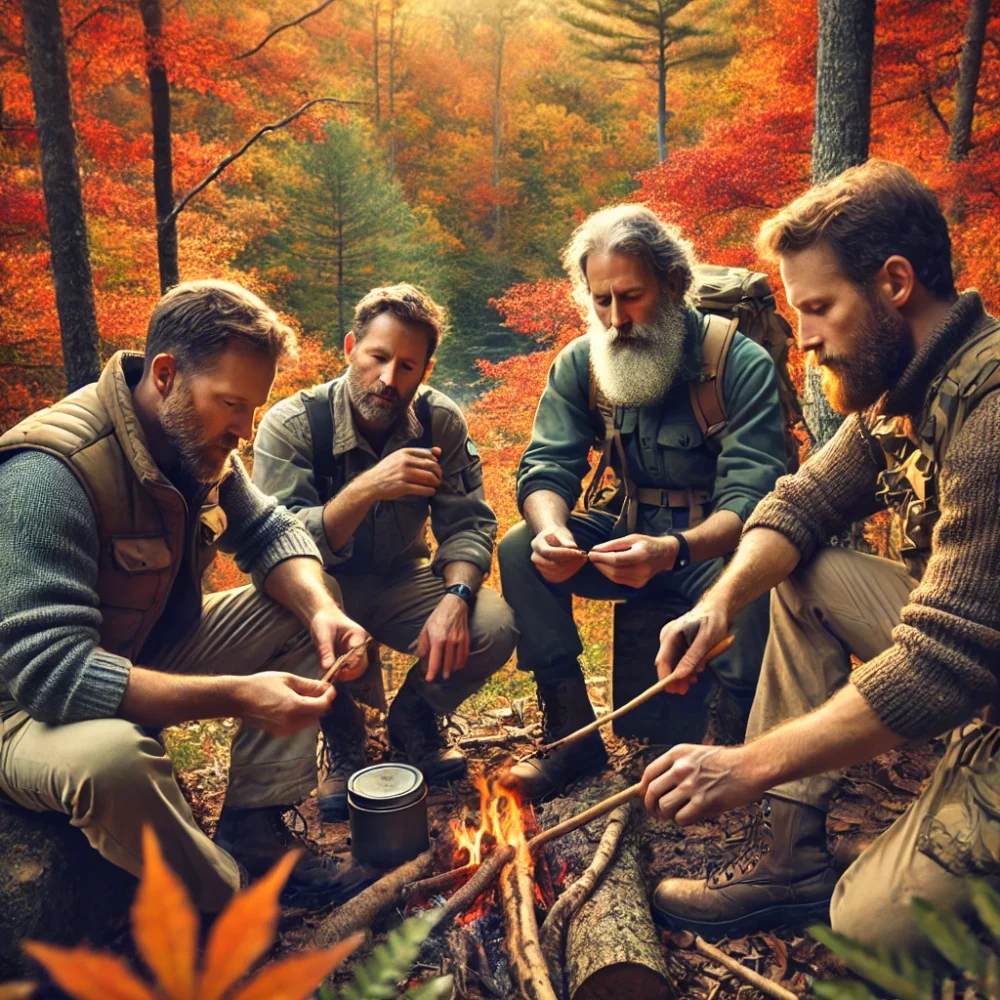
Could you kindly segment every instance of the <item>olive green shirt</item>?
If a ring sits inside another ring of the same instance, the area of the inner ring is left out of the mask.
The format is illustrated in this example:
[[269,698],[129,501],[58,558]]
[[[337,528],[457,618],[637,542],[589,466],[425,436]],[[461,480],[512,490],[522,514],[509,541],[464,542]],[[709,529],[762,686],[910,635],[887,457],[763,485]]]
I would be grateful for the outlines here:
[[[734,337],[722,375],[722,387],[728,415],[728,428],[715,438],[707,440],[698,425],[690,400],[688,382],[701,370],[704,317],[694,309],[688,309],[685,348],[679,376],[660,403],[639,408],[617,409],[630,476],[639,487],[706,490],[712,495],[704,514],[730,509],[745,521],[758,502],[771,490],[784,469],[783,418],[773,363],[765,350],[739,333]],[[517,500],[522,511],[525,499],[535,490],[549,490],[561,496],[572,510],[579,499],[584,478],[590,470],[589,452],[603,426],[600,416],[590,409],[590,334],[575,339],[562,349],[553,363],[535,415],[532,438],[520,462],[517,477]],[[636,531],[655,536],[687,527],[687,510],[640,504]]]
[[[441,448],[442,483],[433,497],[409,496],[373,504],[349,542],[337,552],[330,548],[323,525],[323,509],[330,496],[324,496],[314,468],[312,432],[304,402],[315,395],[314,389],[304,390],[276,404],[261,421],[254,443],[253,483],[266,494],[271,494],[300,519],[315,541],[325,565],[336,572],[388,573],[401,564],[430,557],[425,531],[429,520],[437,546],[432,568],[440,575],[445,565],[457,561],[472,563],[484,573],[489,572],[498,521],[484,498],[480,458],[459,407],[443,393],[423,385],[417,392],[428,395],[432,445]],[[333,381],[330,396],[333,419],[333,453],[337,472],[332,495],[397,449],[414,446],[425,432],[411,405],[398,422],[380,456],[357,430],[348,396],[346,380],[343,376]]]

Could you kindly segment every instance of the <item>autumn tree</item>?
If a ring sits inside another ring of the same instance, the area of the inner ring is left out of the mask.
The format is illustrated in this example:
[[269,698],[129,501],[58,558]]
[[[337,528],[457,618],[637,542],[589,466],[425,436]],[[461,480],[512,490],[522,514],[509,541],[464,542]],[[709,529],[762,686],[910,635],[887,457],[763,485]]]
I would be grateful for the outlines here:
[[29,0],[23,4],[25,46],[35,110],[35,124],[41,155],[41,170],[51,253],[51,263],[67,384],[70,391],[97,379],[100,369],[97,326],[86,224],[80,184],[61,9],[58,0]]
[[970,0],[968,17],[963,40],[959,75],[955,92],[955,108],[951,126],[950,159],[958,161],[965,160],[969,155],[974,110],[990,7],[990,0]]
[[599,62],[640,66],[652,72],[657,84],[656,114],[658,158],[661,163],[667,158],[666,127],[669,115],[667,107],[667,78],[670,68],[684,62],[733,54],[720,48],[677,52],[685,40],[705,36],[707,32],[690,23],[679,23],[675,19],[693,0],[573,0],[574,5],[563,12],[564,17],[577,31],[584,43],[587,56]]

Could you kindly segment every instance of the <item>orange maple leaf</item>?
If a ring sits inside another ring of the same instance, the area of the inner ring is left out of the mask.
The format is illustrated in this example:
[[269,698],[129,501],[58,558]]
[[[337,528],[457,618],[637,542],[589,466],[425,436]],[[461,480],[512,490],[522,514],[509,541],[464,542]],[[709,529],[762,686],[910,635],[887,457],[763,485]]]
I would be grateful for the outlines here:
[[167,865],[153,830],[147,826],[143,831],[144,873],[130,913],[136,949],[157,981],[153,986],[140,979],[122,958],[83,947],[67,948],[34,941],[24,941],[23,948],[43,966],[60,989],[80,1000],[304,1000],[324,978],[356,949],[365,936],[362,931],[330,948],[304,952],[269,965],[234,992],[235,988],[274,941],[280,913],[278,898],[300,852],[291,850],[259,882],[237,894],[214,922],[200,966],[197,959],[198,915],[184,886]]

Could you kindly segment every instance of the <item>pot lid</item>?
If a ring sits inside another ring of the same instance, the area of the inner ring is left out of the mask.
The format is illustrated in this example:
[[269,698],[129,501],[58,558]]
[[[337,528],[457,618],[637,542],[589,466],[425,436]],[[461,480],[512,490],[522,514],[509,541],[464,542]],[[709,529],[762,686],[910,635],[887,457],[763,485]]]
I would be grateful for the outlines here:
[[410,804],[420,799],[425,790],[424,778],[420,770],[411,765],[403,763],[382,763],[366,767],[354,773],[348,781],[348,791],[357,806],[377,811],[396,809]]

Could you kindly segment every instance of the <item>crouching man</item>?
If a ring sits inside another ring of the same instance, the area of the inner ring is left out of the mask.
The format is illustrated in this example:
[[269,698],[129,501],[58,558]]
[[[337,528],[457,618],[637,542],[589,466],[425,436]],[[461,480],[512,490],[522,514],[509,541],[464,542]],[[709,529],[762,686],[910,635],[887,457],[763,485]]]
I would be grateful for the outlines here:
[[[338,608],[313,541],[292,515],[254,488],[233,449],[251,436],[255,411],[266,403],[279,361],[295,349],[295,336],[257,296],[229,283],[205,281],[180,284],[161,298],[150,319],[145,355],[119,351],[108,362],[99,380],[23,421],[0,438],[0,550],[6,553],[0,584],[0,795],[30,810],[63,812],[105,858],[136,875],[141,871],[141,830],[149,823],[161,840],[166,858],[206,914],[219,911],[250,874],[261,874],[285,853],[290,839],[282,816],[314,786],[318,721],[332,706],[336,691],[319,679],[338,653],[367,640],[367,634]],[[149,731],[189,720],[222,716],[243,720],[233,744],[229,785],[215,843],[201,831],[173,775],[171,760]],[[288,905],[324,907],[352,891],[350,868],[308,852],[297,863],[282,898]],[[219,549],[233,553],[255,585],[202,597],[201,577]]]
[[[343,586],[346,611],[385,646],[419,657],[390,706],[387,723],[389,740],[433,783],[463,777],[467,759],[439,730],[439,717],[456,708],[510,658],[516,639],[512,613],[496,592],[479,586],[491,563],[497,521],[483,494],[481,464],[460,409],[442,393],[421,384],[430,372],[445,318],[439,306],[415,286],[403,284],[371,290],[359,303],[344,347],[349,366],[340,378],[279,402],[262,420],[254,445],[253,482],[296,514],[315,540],[327,569]],[[328,772],[318,791],[323,818],[334,822],[346,817],[346,779],[366,763],[364,714],[346,686],[338,685],[339,694],[324,725]],[[428,520],[438,545],[432,562],[425,538]]]
[[[1000,789],[1000,730],[984,725],[956,733],[924,794],[838,880],[827,849],[824,817],[841,769],[915,738],[933,737],[965,722],[995,695],[1000,629],[1000,323],[986,312],[977,292],[955,293],[948,226],[932,193],[900,166],[872,160],[805,194],[764,225],[759,242],[763,254],[778,258],[789,303],[799,315],[799,345],[822,365],[825,389],[835,409],[850,414],[834,438],[794,476],[783,478],[750,518],[735,557],[718,583],[688,615],[666,627],[661,638],[660,673],[684,683],[698,657],[727,633],[740,609],[772,587],[770,635],[745,747],[678,746],[649,766],[644,776],[647,807],[662,817],[687,825],[766,795],[761,836],[708,880],[666,879],[655,892],[654,908],[663,921],[707,934],[739,935],[773,925],[830,916],[834,928],[869,943],[912,949],[920,940],[909,903],[914,895],[958,911],[966,907],[964,876],[1000,874],[995,805]],[[887,503],[894,509],[893,531],[906,564],[823,545],[823,541]],[[864,662],[852,671],[851,654]]]

